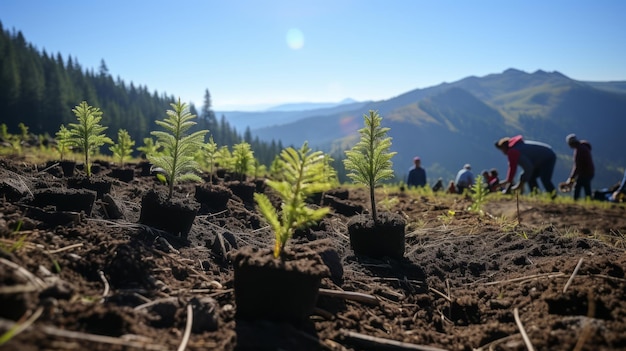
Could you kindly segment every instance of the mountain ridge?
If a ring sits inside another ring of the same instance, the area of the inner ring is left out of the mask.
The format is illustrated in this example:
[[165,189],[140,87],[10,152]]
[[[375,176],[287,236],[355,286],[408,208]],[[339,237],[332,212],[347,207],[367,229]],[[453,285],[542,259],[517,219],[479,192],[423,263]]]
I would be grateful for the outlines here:
[[476,164],[476,174],[483,168],[498,168],[503,172],[506,166],[506,158],[493,147],[493,141],[503,136],[521,134],[527,139],[543,141],[551,144],[559,156],[553,181],[565,180],[571,167],[571,151],[563,140],[568,133],[575,133],[594,144],[594,157],[598,172],[594,183],[601,187],[609,186],[620,178],[620,172],[626,164],[626,157],[615,150],[614,145],[619,145],[622,130],[626,125],[626,91],[621,93],[622,82],[600,82],[590,83],[574,80],[559,72],[547,72],[540,69],[530,74],[513,68],[500,73],[479,77],[471,76],[452,83],[443,83],[433,87],[416,89],[386,100],[370,102],[341,112],[311,111],[309,116],[281,125],[254,129],[253,133],[261,139],[281,139],[284,145],[296,145],[306,140],[313,146],[331,152],[341,153],[350,143],[358,129],[362,127],[362,116],[369,110],[377,110],[383,117],[383,124],[391,128],[389,134],[393,139],[393,148],[396,153],[394,168],[398,177],[404,177],[414,155],[419,153],[428,172],[435,178],[450,179],[464,163]]

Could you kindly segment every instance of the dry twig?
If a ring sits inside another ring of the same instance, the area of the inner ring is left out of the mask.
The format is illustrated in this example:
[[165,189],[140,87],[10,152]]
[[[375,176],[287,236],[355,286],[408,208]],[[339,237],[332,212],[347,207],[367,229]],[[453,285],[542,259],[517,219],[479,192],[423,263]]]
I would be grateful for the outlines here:
[[193,323],[193,309],[191,305],[187,305],[187,317],[186,326],[183,337],[177,351],[184,351],[188,343],[190,336]]
[[104,286],[104,291],[103,289],[102,297],[103,299],[107,297],[109,293],[110,289],[110,286],[105,276],[103,271],[99,270],[101,271],[98,271],[100,278],[103,282]]
[[368,304],[375,305],[379,305],[379,300],[375,296],[367,294],[355,292],[337,291],[328,289],[320,288],[318,294],[333,297],[337,297],[342,298],[347,300],[351,300]]
[[1,342],[0,340],[0,345],[4,344],[10,340],[14,337],[30,327],[41,315],[43,311],[43,307],[39,307],[25,322],[20,324],[18,323],[14,324],[7,332],[0,336]]
[[514,278],[506,280],[489,282],[482,284],[486,286],[493,285],[494,285],[513,282],[523,281],[535,279],[540,278],[551,278],[560,277],[564,275],[564,273],[544,273],[542,274],[538,274],[529,276]]
[[516,323],[519,329],[526,346],[529,351],[533,351],[535,350],[520,320],[518,308],[516,307],[513,312]]
[[377,350],[385,348],[386,349],[407,350],[430,351],[445,351],[445,349],[429,346],[413,344],[372,336],[345,330],[341,330],[342,334],[348,339],[357,344],[363,349],[368,349]]
[[77,243],[77,244],[70,245],[65,247],[53,250],[46,251],[45,253],[50,254],[54,254],[69,250],[79,247],[81,247],[85,244],[81,243]]
[[452,299],[448,296],[441,292],[435,289],[436,288],[429,287],[429,290],[433,292],[447,300],[447,301],[451,303],[452,301]]
[[32,283],[39,289],[42,290],[46,288],[46,284],[39,278],[24,268],[6,259],[0,257],[0,262],[14,269]]
[[563,292],[564,294],[573,281],[574,278],[578,272],[583,262],[583,258],[581,257],[578,262],[572,274],[565,285],[563,289]]

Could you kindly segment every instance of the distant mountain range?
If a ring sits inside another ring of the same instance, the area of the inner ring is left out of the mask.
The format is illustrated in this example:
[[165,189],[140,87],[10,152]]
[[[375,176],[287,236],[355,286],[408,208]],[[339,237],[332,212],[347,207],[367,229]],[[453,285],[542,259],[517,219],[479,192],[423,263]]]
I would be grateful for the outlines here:
[[537,71],[531,74],[513,68],[500,73],[479,77],[471,76],[452,83],[446,83],[423,89],[417,89],[384,101],[353,102],[324,108],[302,111],[286,111],[282,109],[259,112],[223,112],[227,120],[239,129],[241,125],[249,126],[253,134],[263,140],[281,140],[284,145],[300,145],[306,140],[313,146],[329,152],[340,152],[352,146],[358,135],[357,130],[363,126],[363,116],[370,110],[377,110],[383,118],[383,124],[391,129],[389,134],[393,139],[393,150],[398,153],[393,159],[396,176],[404,178],[414,155],[421,155],[431,185],[440,177],[447,183],[465,163],[471,163],[476,174],[482,169],[495,167],[503,174],[506,170],[506,159],[492,144],[500,137],[521,134],[528,140],[537,140],[551,144],[559,156],[554,178],[555,183],[565,180],[571,167],[571,151],[565,142],[565,136],[571,132],[592,143],[597,172],[593,188],[607,187],[619,180],[626,164],[626,156],[622,142],[626,128],[626,82],[587,82],[573,80],[558,72]]

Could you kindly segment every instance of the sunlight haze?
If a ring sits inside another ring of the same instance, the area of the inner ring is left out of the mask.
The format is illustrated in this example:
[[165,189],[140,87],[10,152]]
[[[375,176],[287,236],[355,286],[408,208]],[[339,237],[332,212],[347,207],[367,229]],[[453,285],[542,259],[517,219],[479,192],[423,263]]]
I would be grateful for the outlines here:
[[364,1],[356,0],[334,1],[183,1],[89,1],[1,0],[0,5],[0,20],[5,30],[21,31],[27,41],[40,50],[77,59],[83,68],[98,71],[102,59],[113,77],[177,97],[202,107],[205,88],[210,90],[214,110],[261,109],[284,103],[305,102],[338,102],[349,97],[360,101],[388,99],[411,90],[454,81],[473,75],[482,76],[514,68],[529,72],[539,70],[558,71],[573,79],[597,81],[626,80],[626,21],[626,2],[617,0],[597,1],[448,1]]

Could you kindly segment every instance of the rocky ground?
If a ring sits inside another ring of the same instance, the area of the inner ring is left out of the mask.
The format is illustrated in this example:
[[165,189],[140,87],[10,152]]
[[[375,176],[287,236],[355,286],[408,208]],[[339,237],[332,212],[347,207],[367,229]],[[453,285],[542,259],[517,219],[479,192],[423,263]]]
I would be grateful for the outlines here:
[[[346,225],[350,214],[368,208],[367,193],[352,187],[330,191],[348,199],[334,198],[332,213],[313,229],[301,233],[287,245],[306,245],[336,252],[338,258],[321,287],[328,290],[361,293],[357,299],[320,294],[315,312],[303,326],[237,320],[232,267],[227,252],[243,246],[273,247],[273,236],[251,203],[231,195],[225,208],[217,211],[203,205],[194,222],[187,242],[138,223],[142,195],[151,189],[163,187],[152,177],[137,177],[129,183],[113,180],[110,195],[119,207],[122,218],[112,219],[111,210],[100,198],[90,215],[81,216],[33,206],[28,197],[38,189],[67,187],[57,168],[0,159],[0,315],[0,350],[442,350],[615,350],[626,350],[626,207],[615,203],[578,204],[525,197],[491,195],[482,215],[467,210],[471,200],[457,195],[437,195],[415,192],[378,192],[382,209],[401,214],[407,220],[406,249],[403,260],[359,258],[350,248]],[[180,196],[194,197],[195,185],[187,184],[175,189]],[[283,296],[277,296],[267,304],[280,304]],[[109,170],[104,165],[99,176],[105,177]]]

